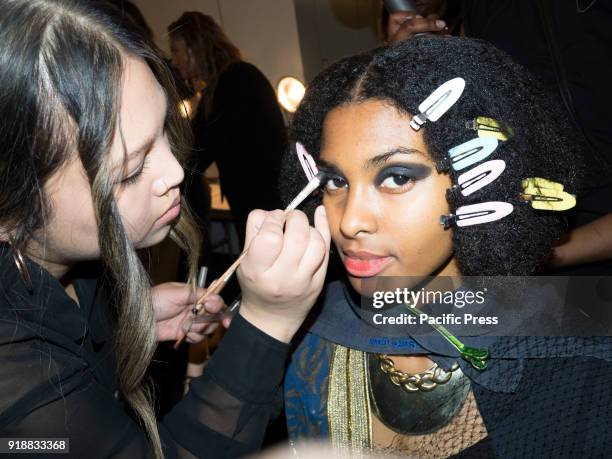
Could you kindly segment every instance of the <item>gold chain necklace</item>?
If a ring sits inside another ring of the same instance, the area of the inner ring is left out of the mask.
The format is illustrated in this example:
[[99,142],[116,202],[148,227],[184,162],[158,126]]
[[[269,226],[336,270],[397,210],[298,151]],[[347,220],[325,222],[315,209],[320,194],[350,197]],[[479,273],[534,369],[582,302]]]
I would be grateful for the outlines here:
[[431,367],[423,372],[414,374],[407,374],[396,368],[392,359],[386,354],[377,355],[380,364],[380,368],[389,378],[394,385],[401,387],[408,392],[417,392],[419,391],[428,392],[433,390],[440,385],[446,384],[451,379],[453,372],[460,368],[456,362],[448,372],[441,368],[438,364],[434,363]]

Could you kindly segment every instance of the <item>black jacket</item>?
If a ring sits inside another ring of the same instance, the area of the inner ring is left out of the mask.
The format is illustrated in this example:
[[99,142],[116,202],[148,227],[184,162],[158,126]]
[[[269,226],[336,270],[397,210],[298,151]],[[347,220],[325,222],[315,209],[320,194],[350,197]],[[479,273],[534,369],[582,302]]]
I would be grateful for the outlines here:
[[[68,296],[60,283],[40,266],[28,261],[28,269],[33,282],[33,291],[28,291],[18,272],[10,249],[3,243],[0,247],[0,390],[0,437],[19,437],[70,438],[70,457],[150,457],[151,453],[143,430],[130,414],[117,388],[116,363],[113,348],[114,319],[99,282],[94,279],[78,279],[74,284],[79,300],[79,305]],[[190,457],[185,450],[198,457],[214,458],[237,457],[256,451],[260,446],[269,420],[279,408],[279,390],[289,346],[271,338],[237,315],[202,376],[191,381],[189,392],[158,424],[166,457]]]

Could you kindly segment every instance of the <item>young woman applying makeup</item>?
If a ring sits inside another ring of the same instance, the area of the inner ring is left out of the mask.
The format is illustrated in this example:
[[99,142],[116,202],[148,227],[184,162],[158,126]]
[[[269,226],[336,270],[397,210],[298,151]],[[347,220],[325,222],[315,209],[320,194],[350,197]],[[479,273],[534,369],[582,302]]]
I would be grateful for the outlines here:
[[[0,438],[67,438],[72,457],[236,457],[258,450],[269,418],[276,410],[289,342],[320,291],[325,273],[329,233],[323,208],[318,211],[315,230],[302,212],[254,212],[246,230],[252,248],[238,274],[244,292],[240,310],[203,376],[192,381],[188,395],[161,421],[155,421],[152,394],[147,381],[147,369],[158,341],[176,339],[184,319],[204,290],[175,282],[153,287],[136,251],[152,246],[170,234],[185,250],[198,257],[198,239],[179,189],[185,173],[178,161],[183,134],[169,72],[153,46],[123,18],[102,3],[65,0],[0,0],[0,283]],[[187,338],[196,342],[213,327],[194,325]],[[210,312],[219,312],[223,306],[219,297],[211,296],[204,306]],[[24,452],[35,444],[25,441],[18,444]],[[37,442],[37,452],[50,447],[48,442]],[[274,295],[275,301],[261,301]]]
[[[327,284],[317,309],[293,355],[285,383],[285,401],[290,439],[295,442],[304,437],[326,437],[339,450],[375,450],[408,457],[492,457],[605,456],[612,443],[608,430],[612,420],[609,380],[612,376],[612,346],[608,338],[503,337],[487,341],[488,354],[469,352],[437,335],[426,340],[406,328],[401,340],[388,340],[387,330],[371,326],[358,298],[369,295],[371,282],[389,277],[496,276],[530,276],[545,262],[564,227],[562,208],[571,207],[577,188],[577,155],[580,149],[566,120],[525,70],[500,51],[480,40],[425,36],[344,59],[328,67],[311,84],[291,123],[291,141],[301,143],[327,175],[322,197],[328,215],[335,251],[345,270],[344,279]],[[295,153],[285,158],[283,188],[287,200],[304,183],[303,173]],[[540,210],[529,185],[535,183],[536,193],[554,193],[555,210]]]

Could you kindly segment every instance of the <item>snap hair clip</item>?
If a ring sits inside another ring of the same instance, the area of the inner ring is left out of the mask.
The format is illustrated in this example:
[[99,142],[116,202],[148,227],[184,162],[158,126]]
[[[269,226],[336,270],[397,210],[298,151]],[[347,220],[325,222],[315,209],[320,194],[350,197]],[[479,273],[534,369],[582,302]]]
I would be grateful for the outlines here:
[[300,142],[296,142],[295,146],[297,155],[300,163],[308,181],[310,181],[315,178],[319,172],[314,160],[312,156],[307,152],[305,148]]
[[[505,141],[508,139],[505,133],[501,130],[501,126],[495,119],[483,116],[479,116],[474,119],[466,122],[466,128],[473,130],[477,132],[478,137],[492,137],[498,139],[496,140]],[[511,130],[509,134],[512,134]]]
[[463,196],[468,196],[496,180],[506,168],[506,164],[504,160],[499,159],[487,161],[462,174],[456,179]]
[[530,203],[533,208],[538,210],[563,211],[573,208],[576,204],[576,197],[564,191],[562,184],[538,177],[523,179],[522,183],[523,193],[521,193],[520,198],[522,201]]
[[448,155],[452,162],[452,167],[455,171],[459,171],[485,159],[493,153],[500,142],[496,138],[490,137],[477,137],[464,143],[452,148],[448,151]]
[[422,102],[418,107],[419,113],[412,118],[410,125],[417,132],[425,122],[430,121],[435,122],[455,104],[462,94],[465,87],[465,79],[458,77],[445,82],[441,85]]
[[497,201],[486,202],[459,207],[454,214],[444,215],[440,216],[440,222],[443,227],[447,229],[454,225],[458,227],[463,227],[493,222],[501,219],[512,213],[514,206],[509,203]]
[[440,218],[440,223],[443,227],[445,230],[450,228],[455,225],[457,220],[457,216],[453,214],[449,214],[447,215],[441,215]]

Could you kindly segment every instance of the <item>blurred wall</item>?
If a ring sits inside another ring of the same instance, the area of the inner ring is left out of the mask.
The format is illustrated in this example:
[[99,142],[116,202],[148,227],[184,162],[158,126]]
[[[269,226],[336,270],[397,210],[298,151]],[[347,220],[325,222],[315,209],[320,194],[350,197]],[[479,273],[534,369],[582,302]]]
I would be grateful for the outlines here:
[[200,11],[213,17],[225,30],[231,40],[241,49],[247,60],[258,66],[268,78],[274,88],[282,76],[291,75],[306,83],[330,63],[342,57],[375,47],[379,44],[377,33],[377,23],[381,7],[381,0],[169,0],[132,0],[142,11],[154,32],[158,45],[168,53],[169,48],[166,34],[167,26],[186,11]]
[[154,32],[156,41],[161,48],[168,53],[167,26],[186,11],[199,11],[212,16],[224,29],[229,38],[243,53],[246,59],[260,68],[274,87],[283,76],[291,75],[303,81],[304,77],[294,4],[293,0],[132,0],[140,9]]
[[304,72],[306,81],[310,81],[323,69],[333,62],[343,57],[376,47],[380,44],[378,37],[378,24],[381,11],[381,0],[294,0],[298,23],[300,42]]

